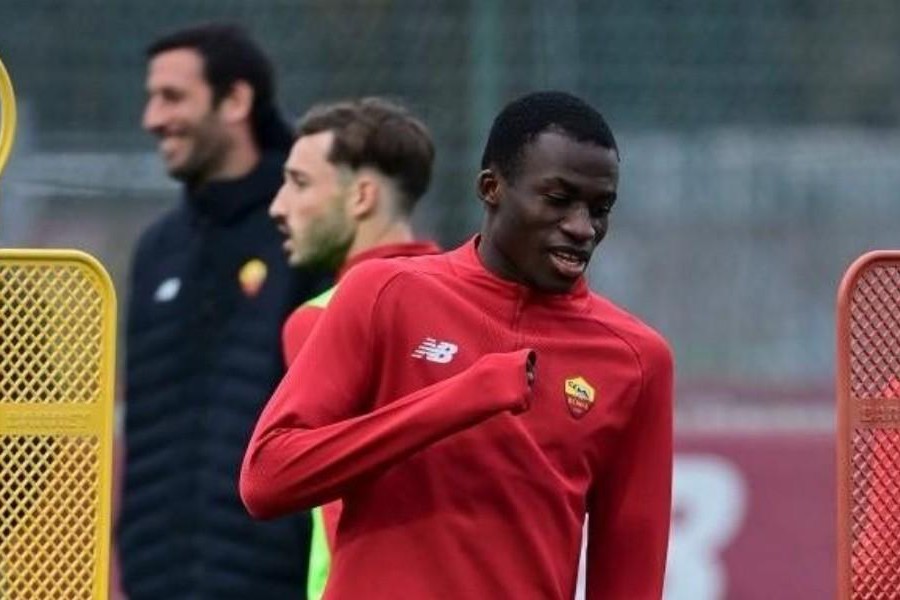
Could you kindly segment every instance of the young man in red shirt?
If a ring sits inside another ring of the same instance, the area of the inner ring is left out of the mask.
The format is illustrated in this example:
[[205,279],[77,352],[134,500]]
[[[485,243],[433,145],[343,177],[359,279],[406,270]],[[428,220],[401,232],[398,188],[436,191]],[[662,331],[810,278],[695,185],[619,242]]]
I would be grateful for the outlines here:
[[[285,166],[285,181],[270,207],[270,213],[286,237],[285,246],[291,264],[319,266],[338,271],[338,280],[353,266],[369,259],[436,254],[441,250],[433,243],[415,241],[410,220],[412,211],[428,188],[434,157],[433,143],[426,126],[403,107],[387,100],[374,97],[322,105],[313,108],[301,118],[298,135]],[[334,501],[312,511],[313,531],[307,583],[307,599],[316,600],[322,596],[330,565],[330,552],[340,512],[340,501]],[[333,287],[295,310],[284,324],[282,338],[285,362],[289,366],[307,339],[335,291]]]
[[605,236],[618,185],[618,153],[614,137],[599,112],[581,100],[561,92],[540,92],[513,101],[495,119],[484,154],[477,187],[486,212],[480,235],[456,250],[436,256],[369,261],[349,272],[260,418],[244,460],[240,484],[244,504],[255,517],[270,518],[341,498],[344,504],[325,598],[569,599],[574,596],[584,517],[588,513],[587,600],[655,600],[661,597],[670,515],[672,443],[672,356],[665,339],[631,315],[588,289],[584,274],[593,251]]

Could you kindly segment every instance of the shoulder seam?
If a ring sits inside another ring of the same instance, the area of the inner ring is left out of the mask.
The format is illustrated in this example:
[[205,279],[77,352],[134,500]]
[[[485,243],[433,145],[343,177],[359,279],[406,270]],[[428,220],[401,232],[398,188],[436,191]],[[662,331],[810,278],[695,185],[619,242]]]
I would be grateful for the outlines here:
[[[373,326],[373,328],[377,327],[377,323],[374,318],[377,309],[385,292],[405,271],[397,270],[390,274],[378,291],[372,303],[368,317],[369,321]],[[375,356],[374,349],[376,335],[369,335],[367,352],[369,356]],[[367,379],[371,381],[372,370],[374,367],[373,361],[368,361],[368,368]]]
[[[628,339],[613,327],[603,321],[594,314],[593,306],[591,306],[590,312],[592,320],[618,338],[632,351],[639,369],[641,377],[640,396],[643,397],[646,381],[646,376],[645,369],[641,354],[632,341]],[[592,300],[591,305],[593,305]]]

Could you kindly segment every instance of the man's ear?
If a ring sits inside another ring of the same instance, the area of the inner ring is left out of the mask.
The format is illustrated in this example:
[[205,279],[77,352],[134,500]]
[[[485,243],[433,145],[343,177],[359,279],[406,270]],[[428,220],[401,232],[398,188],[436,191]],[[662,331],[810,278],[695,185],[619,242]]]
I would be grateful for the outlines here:
[[489,207],[494,208],[498,206],[500,200],[502,181],[494,170],[490,169],[486,169],[481,171],[477,177],[476,185],[479,198]]
[[229,93],[221,100],[219,108],[219,113],[223,120],[229,123],[236,123],[249,119],[252,111],[255,95],[254,90],[246,81],[238,80],[233,85]]
[[364,172],[356,174],[351,183],[351,190],[348,199],[347,213],[352,218],[358,221],[366,218],[377,211],[379,203],[381,200],[381,190],[377,179]]

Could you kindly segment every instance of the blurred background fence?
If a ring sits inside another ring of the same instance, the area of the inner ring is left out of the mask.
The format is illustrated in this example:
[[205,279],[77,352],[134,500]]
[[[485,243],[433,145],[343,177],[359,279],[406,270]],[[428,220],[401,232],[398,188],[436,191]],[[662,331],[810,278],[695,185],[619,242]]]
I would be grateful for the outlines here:
[[[199,20],[226,18],[244,24],[272,54],[280,77],[279,97],[286,114],[295,117],[316,101],[368,94],[387,94],[409,103],[433,128],[438,146],[437,176],[417,219],[420,231],[452,246],[471,235],[481,219],[473,183],[490,120],[508,99],[537,88],[565,88],[600,106],[617,135],[622,152],[622,179],[611,231],[590,272],[593,286],[636,312],[670,337],[679,365],[678,423],[682,444],[722,457],[720,450],[697,448],[694,433],[797,431],[820,435],[832,427],[835,288],[844,268],[865,249],[897,246],[900,212],[900,5],[892,0],[758,0],[754,2],[638,0],[252,0],[117,0],[5,0],[0,6],[0,53],[14,79],[22,112],[19,141],[0,188],[0,246],[73,246],[93,252],[107,265],[123,294],[130,248],[140,229],[177,199],[178,189],[164,174],[150,138],[138,127],[143,103],[144,45],[158,33]],[[784,596],[734,587],[734,577],[710,584],[709,598],[818,598],[831,589],[831,574],[818,572],[816,581]],[[820,493],[830,493],[830,446],[817,437]],[[818,526],[831,536],[831,522]]]

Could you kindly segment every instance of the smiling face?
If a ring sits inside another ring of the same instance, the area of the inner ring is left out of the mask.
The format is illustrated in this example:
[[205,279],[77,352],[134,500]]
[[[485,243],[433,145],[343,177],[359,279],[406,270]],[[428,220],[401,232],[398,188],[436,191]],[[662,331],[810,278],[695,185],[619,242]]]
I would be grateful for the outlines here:
[[487,206],[487,218],[483,229],[479,253],[488,269],[506,279],[516,281],[543,292],[562,293],[569,291],[585,271],[594,250],[607,234],[609,213],[616,198],[619,172],[617,151],[592,143],[578,141],[562,133],[550,129],[541,133],[523,148],[515,174],[508,179],[492,168],[480,173],[478,184],[479,194]]
[[357,224],[347,212],[353,178],[350,172],[335,165],[328,159],[334,139],[333,131],[324,131],[319,133],[301,136],[294,144],[284,169],[284,183],[270,206],[269,213],[285,236],[284,247],[291,265],[313,265],[335,268],[343,262],[356,234]]
[[200,182],[211,178],[223,164],[228,150],[229,139],[213,101],[213,92],[204,75],[204,64],[201,55],[193,49],[179,48],[159,53],[150,60],[146,84],[147,101],[143,115],[143,128],[158,138],[160,154],[170,175],[177,179],[188,182]]

